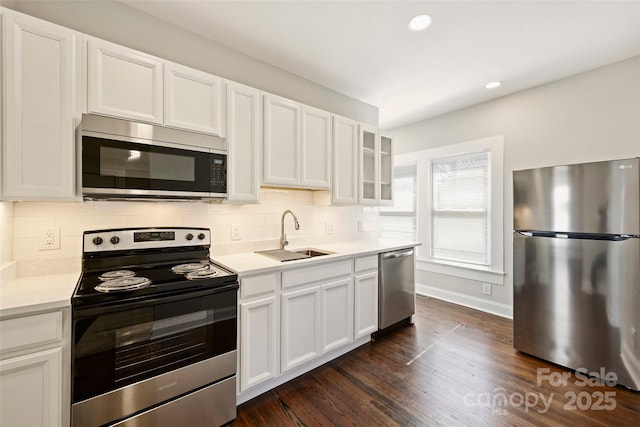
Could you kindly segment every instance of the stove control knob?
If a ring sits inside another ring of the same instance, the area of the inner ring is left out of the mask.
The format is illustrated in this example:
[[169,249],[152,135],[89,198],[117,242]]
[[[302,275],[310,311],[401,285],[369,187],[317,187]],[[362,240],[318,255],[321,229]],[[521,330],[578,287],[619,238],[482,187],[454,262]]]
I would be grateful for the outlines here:
[[205,235],[204,233],[200,233],[198,236],[199,241],[200,240],[204,240],[205,239]]
[[96,245],[101,245],[103,243],[103,239],[102,238],[98,236],[98,237],[93,238],[92,242]]
[[189,233],[186,235],[186,239],[189,241],[190,241],[194,238],[193,234]]
[[110,240],[111,244],[115,244],[114,245],[119,243],[120,241],[119,237],[115,236],[112,236]]

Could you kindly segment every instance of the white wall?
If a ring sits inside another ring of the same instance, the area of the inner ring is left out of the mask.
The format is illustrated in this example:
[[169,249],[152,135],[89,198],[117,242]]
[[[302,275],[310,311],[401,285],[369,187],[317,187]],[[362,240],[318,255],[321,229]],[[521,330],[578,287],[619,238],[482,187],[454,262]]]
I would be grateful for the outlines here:
[[[262,189],[260,205],[232,205],[189,202],[97,202],[72,203],[6,202],[0,203],[1,212],[3,249],[5,241],[5,222],[13,221],[13,258],[17,265],[17,276],[22,277],[58,272],[79,271],[82,252],[82,233],[86,230],[123,227],[180,226],[211,228],[213,235],[212,256],[277,248],[279,244],[281,215],[287,209],[292,209],[300,221],[300,230],[295,231],[290,217],[285,219],[285,231],[292,248],[324,243],[377,237],[377,209],[354,206],[313,206],[313,192],[300,190]],[[59,250],[40,251],[38,247],[42,228],[60,227],[61,245]],[[241,240],[231,241],[231,224],[238,224]],[[358,232],[358,221],[368,222],[373,232]],[[335,234],[325,234],[325,222],[334,223]]]
[[5,1],[1,4],[15,10],[97,37],[101,38],[195,68],[254,87],[376,126],[378,122],[378,108],[346,96],[281,69],[224,46],[224,41],[214,42],[163,21],[116,1],[70,0],[29,0]]
[[495,311],[504,312],[512,303],[512,174],[514,170],[561,164],[586,162],[640,156],[640,56],[468,108],[392,130],[397,153],[405,153],[497,135],[505,135],[504,152],[504,211],[505,287],[494,286],[491,298],[482,295],[480,283],[469,280],[455,279],[431,273],[418,272],[417,281],[441,291],[442,295],[473,305],[494,307]]

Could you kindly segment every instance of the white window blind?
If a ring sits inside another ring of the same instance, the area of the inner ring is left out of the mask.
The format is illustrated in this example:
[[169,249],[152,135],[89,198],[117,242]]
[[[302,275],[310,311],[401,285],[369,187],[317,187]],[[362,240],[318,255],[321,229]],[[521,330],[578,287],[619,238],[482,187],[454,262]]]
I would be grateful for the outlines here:
[[484,265],[490,265],[490,217],[489,212],[490,166],[489,151],[431,160],[432,187],[431,208],[431,257],[449,261]]
[[394,199],[394,207],[381,207],[379,210],[379,226],[381,238],[416,241],[416,208],[417,202],[416,198],[417,188],[417,164],[413,164],[394,167],[393,189]]

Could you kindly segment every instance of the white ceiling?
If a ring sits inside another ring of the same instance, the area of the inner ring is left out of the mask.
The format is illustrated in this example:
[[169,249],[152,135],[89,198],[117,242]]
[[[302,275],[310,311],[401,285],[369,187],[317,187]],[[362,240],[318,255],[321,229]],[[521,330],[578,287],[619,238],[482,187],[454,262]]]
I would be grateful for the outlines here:
[[[381,128],[389,129],[492,99],[640,54],[640,0],[612,1],[480,1],[257,1],[125,0],[126,4],[336,91],[379,107]],[[420,34],[407,29],[407,21],[419,12],[433,15],[433,24]],[[485,82],[503,80],[501,88],[491,90],[484,89]]]

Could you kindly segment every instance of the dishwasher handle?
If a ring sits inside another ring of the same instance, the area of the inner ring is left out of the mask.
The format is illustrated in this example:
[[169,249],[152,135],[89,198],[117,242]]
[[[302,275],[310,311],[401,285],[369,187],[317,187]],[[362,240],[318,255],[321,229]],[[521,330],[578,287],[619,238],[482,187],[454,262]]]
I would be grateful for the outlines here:
[[388,259],[404,257],[411,256],[414,252],[412,248],[411,250],[403,252],[399,252],[383,254],[382,257],[384,259]]

